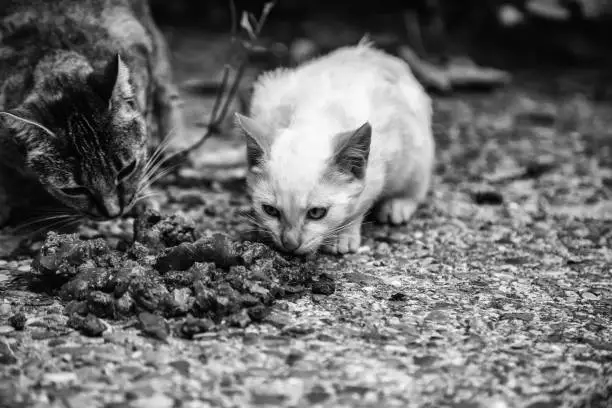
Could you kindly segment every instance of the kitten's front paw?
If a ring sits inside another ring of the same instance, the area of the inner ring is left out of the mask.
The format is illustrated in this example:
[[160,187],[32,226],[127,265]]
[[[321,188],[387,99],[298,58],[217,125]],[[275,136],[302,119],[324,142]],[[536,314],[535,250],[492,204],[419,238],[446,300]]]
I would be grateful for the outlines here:
[[403,224],[409,221],[419,204],[413,199],[409,198],[398,197],[396,198],[391,198],[381,203],[377,211],[377,218],[379,222],[388,224],[397,225]]
[[340,254],[353,253],[357,252],[360,246],[361,242],[361,235],[358,229],[357,231],[347,231],[342,233],[333,239],[331,243],[324,245],[322,248],[323,251],[332,254]]

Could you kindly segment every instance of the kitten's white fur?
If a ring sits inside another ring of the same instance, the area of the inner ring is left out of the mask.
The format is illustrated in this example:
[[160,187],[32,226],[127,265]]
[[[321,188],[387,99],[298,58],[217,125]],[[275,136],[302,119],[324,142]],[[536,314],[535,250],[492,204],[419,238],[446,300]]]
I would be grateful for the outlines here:
[[[237,122],[247,136],[249,154],[260,153],[259,162],[252,163],[247,182],[260,226],[267,230],[280,248],[286,247],[285,240],[292,241],[292,251],[299,254],[315,251],[320,246],[332,253],[355,252],[360,244],[360,227],[365,213],[374,206],[380,221],[395,224],[406,223],[427,193],[434,159],[434,142],[431,129],[432,102],[403,61],[375,48],[366,40],[355,46],[344,47],[292,69],[281,68],[261,75],[255,84],[249,117],[237,114]],[[371,125],[371,140],[364,179],[334,176],[334,158],[338,153],[339,135],[352,133],[366,123]],[[311,207],[329,207],[327,215],[320,220],[305,219],[305,214]],[[274,219],[260,208],[263,203],[280,209],[282,216]]]

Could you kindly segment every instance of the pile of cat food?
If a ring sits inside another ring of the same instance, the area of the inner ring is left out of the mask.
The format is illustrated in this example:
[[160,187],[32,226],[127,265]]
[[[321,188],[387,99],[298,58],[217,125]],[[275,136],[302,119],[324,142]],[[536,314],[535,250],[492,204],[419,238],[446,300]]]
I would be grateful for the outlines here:
[[[44,285],[66,302],[66,313],[70,316],[69,325],[87,335],[96,336],[107,330],[103,320],[129,319],[137,316],[142,330],[156,337],[165,338],[171,333],[186,338],[208,331],[219,325],[243,326],[265,319],[275,299],[303,292],[318,274],[313,263],[297,259],[287,259],[264,244],[245,241],[235,241],[222,234],[199,237],[191,221],[177,215],[167,216],[148,210],[134,222],[134,241],[112,250],[104,239],[80,240],[77,235],[49,233],[39,255],[33,263],[33,270]],[[164,318],[173,318],[174,327],[170,328]]]

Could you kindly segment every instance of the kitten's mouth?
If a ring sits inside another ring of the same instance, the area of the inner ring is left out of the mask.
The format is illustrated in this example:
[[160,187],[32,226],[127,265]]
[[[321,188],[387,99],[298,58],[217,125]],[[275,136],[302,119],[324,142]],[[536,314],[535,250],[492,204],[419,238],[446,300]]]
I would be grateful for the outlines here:
[[316,254],[316,250],[314,250],[311,248],[299,247],[293,250],[289,250],[280,245],[277,244],[276,246],[278,250],[288,255],[300,257],[308,257],[313,255]]

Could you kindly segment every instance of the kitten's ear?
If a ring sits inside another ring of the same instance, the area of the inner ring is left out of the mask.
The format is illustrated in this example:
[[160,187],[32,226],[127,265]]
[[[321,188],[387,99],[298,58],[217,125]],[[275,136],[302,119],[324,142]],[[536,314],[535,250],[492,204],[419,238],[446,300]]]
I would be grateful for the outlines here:
[[349,174],[358,179],[364,179],[369,156],[370,149],[372,128],[368,121],[356,130],[341,133],[336,135],[336,139],[334,157],[334,164],[344,173]]
[[247,153],[247,158],[249,169],[256,167],[262,163],[270,152],[269,133],[269,129],[252,119],[239,113],[235,113],[235,121],[236,125],[246,137]]
[[97,87],[101,97],[110,103],[114,98],[130,98],[133,94],[133,89],[130,83],[130,71],[128,67],[122,59],[119,54],[115,54],[109,61],[101,74],[95,82],[97,82]]

